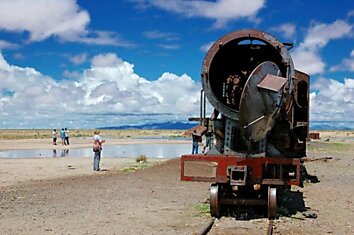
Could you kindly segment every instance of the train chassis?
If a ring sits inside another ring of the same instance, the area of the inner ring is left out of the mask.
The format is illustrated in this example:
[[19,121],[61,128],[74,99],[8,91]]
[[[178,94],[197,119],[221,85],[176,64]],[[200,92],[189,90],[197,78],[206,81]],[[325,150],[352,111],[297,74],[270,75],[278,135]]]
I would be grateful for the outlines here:
[[[222,215],[222,209],[231,206],[267,206],[268,219],[272,219],[276,217],[277,207],[277,194],[279,189],[283,189],[292,185],[300,185],[300,158],[295,158],[251,157],[223,155],[183,155],[181,158],[181,181],[188,181],[211,182],[210,193],[210,211],[212,216],[219,217]],[[193,175],[193,170],[187,173],[186,170],[190,162],[195,163],[209,163],[213,172],[212,176],[197,175]]]

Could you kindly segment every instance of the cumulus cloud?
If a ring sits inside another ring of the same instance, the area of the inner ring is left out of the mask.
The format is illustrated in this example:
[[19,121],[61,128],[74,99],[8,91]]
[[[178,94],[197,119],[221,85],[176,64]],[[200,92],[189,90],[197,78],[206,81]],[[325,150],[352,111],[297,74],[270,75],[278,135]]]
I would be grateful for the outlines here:
[[247,1],[237,0],[218,0],[214,1],[192,0],[194,1],[184,0],[167,1],[161,0],[130,0],[136,3],[143,7],[156,7],[161,9],[167,11],[175,13],[180,14],[187,17],[199,17],[206,18],[214,20],[214,27],[224,27],[227,22],[243,18],[254,20],[259,10],[263,8],[265,4],[265,0],[251,0]]
[[320,50],[327,45],[327,43],[331,40],[339,39],[347,36],[351,33],[353,26],[350,24],[342,20],[337,20],[334,22],[329,24],[321,23],[314,23],[308,30],[303,42],[293,51],[292,55],[296,68],[307,73],[311,75],[316,74],[323,73],[325,69],[325,64],[320,55]]
[[81,77],[81,73],[77,72],[78,71],[74,71],[64,70],[63,75],[63,77],[76,80],[80,78]]
[[64,39],[69,39],[85,33],[85,26],[89,23],[90,19],[88,12],[80,8],[77,4],[75,0],[64,0],[60,1],[52,0],[38,0],[34,1],[20,0],[2,0],[0,3],[0,8],[2,9],[2,13],[0,16],[0,28],[3,30],[18,32],[27,31],[29,32],[31,41],[40,41],[53,35],[58,36]]
[[89,13],[78,5],[76,0],[38,0],[34,1],[22,0],[2,0],[0,3],[1,14],[0,15],[0,30],[19,33],[26,32],[29,36],[28,41],[31,42],[41,41],[51,37],[57,37],[60,41],[77,42],[99,45],[111,45],[129,47],[131,43],[124,41],[116,33],[105,31],[90,31],[86,29],[90,21]]
[[93,57],[91,61],[92,67],[113,67],[118,66],[123,63],[124,63],[122,59],[118,58],[116,54],[112,53],[107,53],[105,54],[100,54]]
[[134,65],[123,60],[113,53],[95,55],[91,61],[91,67],[81,72],[66,72],[67,76],[77,76],[76,80],[64,80],[58,81],[44,75],[32,68],[24,68],[9,64],[0,53],[0,110],[1,114],[0,121],[3,127],[14,128],[58,128],[64,126],[71,128],[92,128],[100,126],[113,126],[127,124],[141,124],[146,122],[181,121],[186,121],[189,116],[198,115],[199,105],[200,84],[194,81],[186,73],[180,76],[169,73],[164,73],[158,78],[152,81],[145,79],[134,72]]
[[320,78],[315,81],[312,87],[316,90],[310,94],[310,99],[311,119],[317,121],[353,121],[351,117],[354,117],[354,78],[345,78],[343,83],[332,79]]

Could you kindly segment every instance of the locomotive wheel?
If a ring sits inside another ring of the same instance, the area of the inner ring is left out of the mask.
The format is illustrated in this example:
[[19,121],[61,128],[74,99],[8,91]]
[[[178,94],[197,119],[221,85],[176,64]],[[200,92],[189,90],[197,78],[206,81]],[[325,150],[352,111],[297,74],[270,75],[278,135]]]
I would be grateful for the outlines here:
[[277,193],[276,188],[270,187],[269,185],[268,190],[268,218],[270,219],[274,219],[276,215],[277,205],[276,195]]
[[211,216],[218,218],[219,218],[221,213],[220,202],[219,204],[220,200],[219,195],[220,195],[219,190],[219,185],[215,184],[212,184],[210,190],[210,210]]

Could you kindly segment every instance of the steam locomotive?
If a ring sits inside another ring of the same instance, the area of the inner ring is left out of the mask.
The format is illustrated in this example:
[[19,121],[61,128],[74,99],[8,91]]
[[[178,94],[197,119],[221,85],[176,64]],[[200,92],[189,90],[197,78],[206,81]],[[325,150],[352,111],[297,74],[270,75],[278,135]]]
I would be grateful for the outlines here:
[[[301,158],[306,156],[306,139],[308,134],[309,120],[309,76],[295,69],[289,51],[293,45],[289,43],[281,43],[273,35],[257,30],[243,30],[230,33],[222,37],[213,44],[207,53],[203,62],[201,74],[202,85],[201,96],[200,116],[199,120],[206,131],[212,132],[216,143],[203,154],[181,156],[181,181],[194,181],[211,182],[210,193],[210,211],[212,216],[218,217],[222,215],[223,209],[231,206],[254,205],[266,206],[268,218],[275,218],[277,209],[278,192],[292,185],[300,185],[300,166]],[[213,108],[211,117],[206,117],[207,99]]]

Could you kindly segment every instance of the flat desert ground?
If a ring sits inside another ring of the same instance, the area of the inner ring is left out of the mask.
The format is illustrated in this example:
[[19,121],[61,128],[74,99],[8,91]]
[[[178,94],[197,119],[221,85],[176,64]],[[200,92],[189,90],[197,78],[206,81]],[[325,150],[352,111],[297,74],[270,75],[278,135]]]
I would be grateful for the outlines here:
[[[40,158],[0,158],[0,234],[197,234],[211,219],[208,211],[209,183],[187,182],[180,182],[180,161],[178,157],[171,159],[148,159],[148,164],[142,165],[135,162],[135,155],[130,158],[104,158],[102,167],[105,171],[93,172],[90,157]],[[321,140],[308,141],[306,168],[309,174],[317,176],[320,182],[316,183],[305,182],[303,188],[292,188],[293,194],[300,195],[305,205],[297,207],[297,211],[288,213],[281,211],[274,223],[274,234],[354,234],[354,183],[354,131],[321,131]],[[39,149],[52,148],[50,135],[44,131],[24,131],[20,133],[15,131],[0,131],[0,150]],[[230,216],[216,219],[209,234],[265,234],[267,218],[250,218],[243,220]],[[147,143],[153,147],[157,143],[188,143],[189,139],[164,140],[153,138],[133,138],[137,135],[150,136],[160,135],[179,136],[180,132],[136,132],[102,131],[102,135],[116,136],[110,139],[110,145],[122,144]],[[89,137],[92,131],[72,131],[71,148],[91,147],[91,142]],[[318,218],[308,218],[304,212],[315,214]],[[288,197],[285,203],[294,204]],[[63,148],[59,145],[55,148]]]

